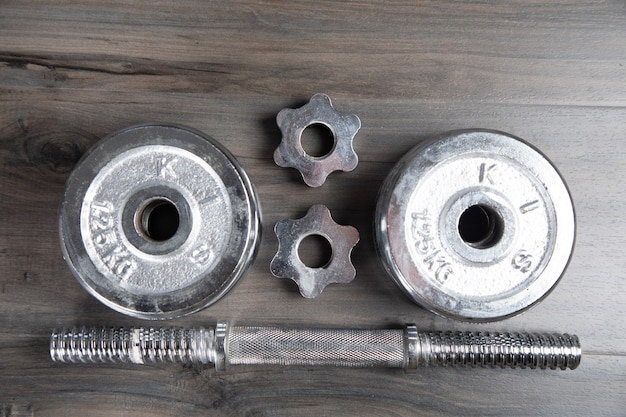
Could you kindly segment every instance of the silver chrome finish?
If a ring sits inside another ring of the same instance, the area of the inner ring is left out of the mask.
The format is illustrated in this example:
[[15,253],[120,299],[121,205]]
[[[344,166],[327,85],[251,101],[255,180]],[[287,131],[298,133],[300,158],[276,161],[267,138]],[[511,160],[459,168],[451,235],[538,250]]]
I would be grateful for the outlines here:
[[[279,241],[278,251],[271,262],[270,269],[273,275],[279,278],[289,278],[298,284],[301,294],[307,298],[313,298],[318,296],[326,286],[332,283],[349,283],[356,277],[356,270],[351,262],[350,255],[353,248],[359,241],[358,230],[351,226],[345,226],[335,223],[327,207],[320,205],[313,205],[304,217],[296,220],[284,219],[276,223],[274,230]],[[318,235],[328,240],[332,249],[332,257],[327,265],[319,268],[313,268],[304,264],[298,255],[298,247],[305,238],[313,235]]]
[[[64,257],[79,282],[94,296],[109,307],[131,316],[148,319],[172,318],[197,311],[217,301],[235,285],[252,261],[259,243],[260,211],[254,190],[243,169],[228,151],[211,138],[191,129],[169,125],[142,125],[128,128],[113,134],[100,142],[87,152],[69,177],[59,212],[60,234]],[[158,231],[159,227],[170,228],[166,234]],[[158,210],[169,210],[169,214],[163,214],[157,215]]]
[[[335,110],[329,97],[324,94],[319,93],[314,95],[305,106],[295,109],[284,108],[279,112],[276,119],[278,125],[282,132],[282,141],[274,153],[274,159],[277,165],[284,167],[291,167],[299,170],[306,184],[312,187],[317,187],[322,185],[330,173],[337,170],[346,171],[351,171],[355,169],[358,163],[358,158],[353,148],[353,140],[361,125],[360,119],[355,114],[340,113]],[[308,127],[315,124],[325,125],[333,134],[335,141],[331,152],[321,157],[309,156],[302,147],[301,138],[303,131]]]
[[161,362],[173,362],[203,365],[213,363],[221,370],[219,355],[223,355],[223,365],[276,365],[356,367],[379,367],[402,368],[410,372],[419,366],[456,366],[547,369],[575,369],[582,359],[578,336],[565,334],[465,332],[417,332],[414,325],[408,325],[403,329],[320,329],[236,326],[228,326],[223,322],[223,340],[218,342],[218,329],[106,329],[84,328],[52,332],[50,343],[50,356],[54,362],[128,362],[138,364]]
[[482,321],[498,320],[520,313],[543,299],[555,286],[569,262],[575,238],[575,221],[573,205],[565,183],[546,157],[521,140],[504,133],[478,130],[447,133],[429,143],[415,147],[393,168],[380,190],[375,218],[375,235],[378,252],[388,273],[415,302],[436,313],[456,319]]
[[233,326],[230,330],[228,345],[229,365],[290,365],[356,367],[370,367],[374,366],[400,368],[404,365],[405,348],[403,342],[404,333],[402,329],[363,330],[359,329],[295,329],[272,327]]

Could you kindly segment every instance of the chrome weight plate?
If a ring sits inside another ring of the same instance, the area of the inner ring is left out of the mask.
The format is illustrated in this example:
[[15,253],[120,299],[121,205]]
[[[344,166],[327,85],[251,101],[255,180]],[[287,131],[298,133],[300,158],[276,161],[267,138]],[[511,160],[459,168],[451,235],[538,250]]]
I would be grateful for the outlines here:
[[117,311],[136,317],[150,319],[170,318],[195,312],[214,303],[233,287],[253,260],[259,242],[260,214],[257,198],[246,173],[230,153],[211,138],[191,129],[169,125],[141,125],[119,131],[104,139],[87,152],[69,177],[59,212],[60,235],[64,257],[79,282],[100,301]]
[[565,183],[547,158],[523,141],[505,133],[488,131],[462,131],[445,134],[426,144],[414,148],[393,168],[380,190],[375,217],[375,233],[377,249],[387,271],[399,286],[418,304],[441,315],[462,320],[489,321],[505,318],[521,312],[538,302],[553,289],[569,262],[575,238],[575,221],[573,205]]

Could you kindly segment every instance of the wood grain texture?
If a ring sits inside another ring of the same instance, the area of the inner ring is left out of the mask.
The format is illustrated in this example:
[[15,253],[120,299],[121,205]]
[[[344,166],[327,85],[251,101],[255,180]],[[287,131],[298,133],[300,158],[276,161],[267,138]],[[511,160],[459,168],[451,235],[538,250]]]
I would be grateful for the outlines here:
[[[566,0],[552,2],[360,1],[232,1],[16,1],[4,0],[0,6],[0,416],[357,415],[559,415],[624,415],[626,408],[626,308],[624,192],[626,173],[626,4],[621,0],[598,2]],[[225,373],[173,365],[135,366],[67,366],[51,363],[46,350],[51,329],[75,325],[150,325],[106,309],[78,285],[61,257],[56,212],[68,174],[81,155],[100,138],[129,125],[156,121],[188,125],[215,137],[235,154],[255,182],[263,208],[264,232],[259,256],[244,280],[222,301],[196,315],[162,324],[193,327],[227,317],[242,323],[380,327],[415,321],[420,329],[448,329],[570,332],[580,335],[585,350],[581,367],[568,373],[520,370],[425,369],[412,376],[392,370],[234,368]],[[496,128],[526,139],[549,156],[569,183],[577,210],[578,239],[572,263],[559,286],[543,303],[518,317],[487,325],[468,324],[440,318],[413,305],[386,277],[374,254],[371,225],[377,190],[390,168],[408,149],[428,137],[454,128]],[[358,274],[353,284],[329,286],[317,300],[304,300],[293,283],[271,277],[268,265],[278,246],[271,228],[278,219],[302,217],[309,206],[319,203],[329,206],[337,222],[358,227],[362,238],[353,255]],[[353,173],[334,173],[320,189],[306,188],[296,171],[276,167],[271,156],[281,137],[274,120],[280,108],[301,106],[315,91],[327,93],[340,111],[357,113],[364,124],[354,143],[361,162]]]

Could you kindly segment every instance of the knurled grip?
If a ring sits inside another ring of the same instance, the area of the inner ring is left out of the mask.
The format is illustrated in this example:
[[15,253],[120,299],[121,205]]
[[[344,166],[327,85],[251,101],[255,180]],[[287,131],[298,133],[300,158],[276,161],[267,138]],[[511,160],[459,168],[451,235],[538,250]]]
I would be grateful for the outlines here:
[[234,326],[229,329],[225,346],[225,351],[228,364],[269,365],[337,366],[344,367],[404,367],[405,355],[404,330],[387,329],[373,330],[349,329],[299,329],[271,327]]

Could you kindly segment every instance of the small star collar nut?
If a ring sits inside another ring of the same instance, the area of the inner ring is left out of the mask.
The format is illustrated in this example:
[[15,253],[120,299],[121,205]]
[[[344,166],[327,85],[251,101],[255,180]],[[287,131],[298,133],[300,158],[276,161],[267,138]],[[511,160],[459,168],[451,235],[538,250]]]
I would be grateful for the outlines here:
[[[355,227],[336,224],[331,216],[329,209],[323,205],[313,205],[304,217],[296,220],[284,219],[275,224],[274,230],[279,240],[278,252],[271,261],[270,268],[273,275],[279,278],[289,278],[297,283],[301,294],[306,298],[316,298],[326,286],[332,283],[349,283],[356,277],[356,271],[350,259],[352,249],[359,242],[359,233]],[[305,238],[313,235],[318,235],[327,239],[331,245],[332,251],[331,259],[326,266],[318,268],[307,267],[298,256],[298,247]]]
[[[296,109],[284,108],[278,114],[276,120],[282,134],[282,141],[274,153],[274,162],[281,167],[290,167],[299,170],[305,183],[311,187],[319,187],[325,182],[326,178],[331,172],[340,170],[348,172],[354,170],[358,163],[358,157],[353,148],[353,140],[361,125],[360,119],[355,114],[341,113],[337,112],[332,105],[330,98],[326,94],[319,93],[314,95],[306,105]],[[319,157],[308,155],[302,146],[301,139],[303,131],[308,127],[315,124],[325,125],[332,133],[334,137],[334,145],[332,150],[326,155]]]

